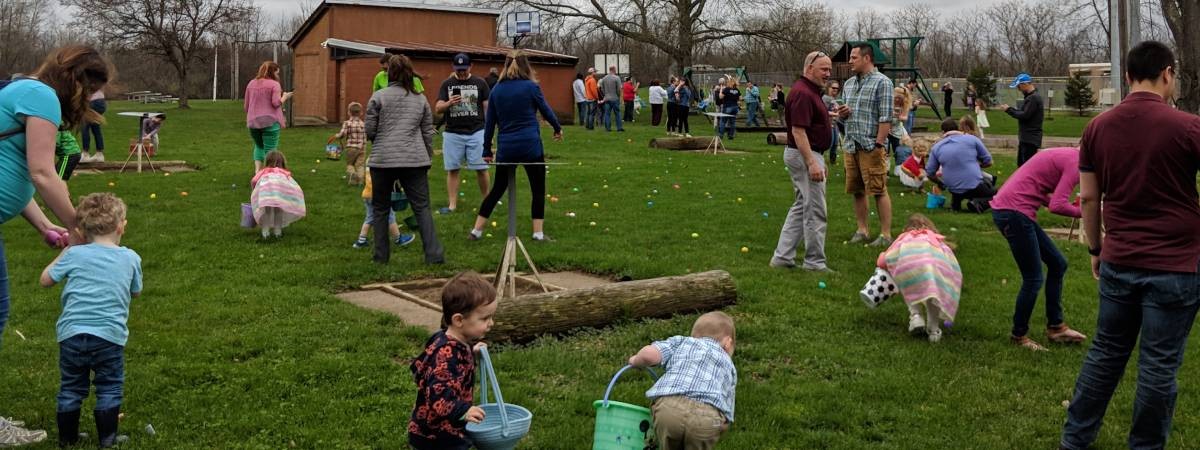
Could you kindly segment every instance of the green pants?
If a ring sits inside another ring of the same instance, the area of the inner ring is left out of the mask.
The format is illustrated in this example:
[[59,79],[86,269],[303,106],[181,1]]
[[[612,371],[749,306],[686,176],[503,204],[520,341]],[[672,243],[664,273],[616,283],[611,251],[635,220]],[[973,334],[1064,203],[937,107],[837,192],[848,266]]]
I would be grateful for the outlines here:
[[253,157],[254,161],[264,161],[266,154],[270,151],[277,150],[280,131],[280,125],[277,122],[269,127],[260,129],[250,128],[250,134],[254,143],[254,150]]

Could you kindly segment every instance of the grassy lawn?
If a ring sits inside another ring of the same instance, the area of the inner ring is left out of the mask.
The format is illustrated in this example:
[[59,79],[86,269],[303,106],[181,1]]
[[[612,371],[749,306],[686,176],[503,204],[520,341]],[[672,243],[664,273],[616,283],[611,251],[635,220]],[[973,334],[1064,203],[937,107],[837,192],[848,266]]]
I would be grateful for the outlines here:
[[[965,280],[959,320],[938,346],[906,335],[906,310],[897,299],[870,311],[856,298],[879,250],[842,244],[855,231],[851,204],[839,170],[833,170],[828,194],[830,275],[770,269],[767,265],[793,193],[777,147],[767,147],[764,134],[741,134],[727,146],[746,152],[717,156],[649,150],[645,143],[662,132],[647,127],[648,111],[623,134],[567,127],[563,143],[546,142],[548,156],[567,165],[551,168],[548,191],[562,200],[547,204],[547,232],[558,240],[529,250],[545,269],[573,269],[640,279],[714,269],[731,271],[738,285],[739,303],[730,310],[738,324],[738,420],[720,448],[926,449],[931,448],[1054,449],[1085,347],[1056,347],[1043,355],[1015,349],[1007,341],[1019,273],[990,217],[935,211],[930,216],[957,245]],[[310,216],[286,229],[282,240],[262,243],[256,231],[238,228],[239,204],[249,199],[250,142],[239,103],[195,101],[192,111],[174,111],[162,134],[162,158],[197,162],[203,169],[193,173],[79,175],[70,183],[73,196],[110,189],[130,206],[125,244],[142,254],[146,291],[132,303],[123,430],[134,435],[127,448],[402,448],[415,391],[407,364],[428,335],[396,318],[338,301],[333,293],[370,282],[495,269],[502,248],[501,229],[479,243],[465,240],[480,194],[469,176],[461,213],[435,217],[448,264],[423,266],[418,244],[394,252],[390,266],[371,264],[369,251],[350,248],[363,217],[359,189],[345,186],[341,164],[323,160],[323,141],[335,128],[284,129],[281,145],[306,196]],[[621,320],[610,327],[493,351],[505,398],[534,411],[533,429],[521,448],[578,449],[590,447],[594,413],[591,405],[629,355],[650,341],[688,332],[694,315],[665,320]],[[54,433],[54,400],[58,387],[56,331],[60,290],[37,287],[37,276],[54,255],[21,219],[3,226],[12,287],[12,313],[0,353],[0,412]],[[1077,243],[1059,242],[1071,265],[1064,293],[1067,321],[1089,335],[1094,331],[1097,286],[1088,273],[1086,249]],[[1183,366],[1172,448],[1200,447],[1200,363]],[[1097,448],[1123,448],[1132,408],[1132,372],[1115,397]],[[142,105],[114,102],[106,131],[113,160],[135,124],[114,112],[144,109]],[[648,380],[636,375],[619,384],[613,398],[644,405]],[[923,210],[923,197],[895,196],[897,234],[908,214]],[[446,205],[440,157],[430,174],[435,206]],[[528,188],[521,176],[520,226],[528,234]],[[1004,178],[1015,168],[1012,156],[998,156],[995,170]],[[1010,122],[997,112],[991,133],[1004,133]],[[1039,341],[1044,318],[1039,306],[1032,325]],[[1045,215],[1043,226],[1065,226],[1068,220]],[[699,119],[692,118],[693,134],[707,134]],[[152,422],[156,437],[140,431]],[[53,449],[53,439],[32,449]],[[505,207],[493,217],[504,224]]]
[[[1081,117],[1076,112],[1052,111],[1044,118],[1043,127],[1045,136],[1066,137],[1080,137],[1083,130],[1096,113],[1090,113]],[[987,114],[991,127],[985,130],[987,135],[1016,135],[1018,130],[1017,121],[1001,110],[989,110]],[[936,120],[937,118],[929,106],[925,105],[918,109],[918,119]],[[968,114],[974,116],[974,111],[963,108],[953,108],[954,117],[959,118]],[[929,126],[936,125],[932,121]],[[939,103],[939,112],[942,107]]]

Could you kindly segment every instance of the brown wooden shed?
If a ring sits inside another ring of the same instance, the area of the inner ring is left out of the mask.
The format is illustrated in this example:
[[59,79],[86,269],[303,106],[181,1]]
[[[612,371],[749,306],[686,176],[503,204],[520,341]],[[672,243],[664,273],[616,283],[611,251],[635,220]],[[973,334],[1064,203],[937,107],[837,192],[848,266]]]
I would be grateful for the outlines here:
[[[456,53],[471,55],[474,74],[484,78],[491,67],[501,68],[509,48],[499,46],[497,40],[497,20],[500,10],[372,0],[324,0],[289,41],[294,57],[293,87],[296,93],[292,101],[293,115],[297,124],[338,122],[346,119],[346,105],[354,101],[366,104],[370,97],[372,81],[379,70],[378,58],[385,52],[403,54],[413,60],[416,72],[424,77],[425,94],[432,104],[436,101],[438,87],[452,72],[450,61]],[[548,103],[564,124],[574,120],[574,98],[571,90],[577,57],[527,49]]]

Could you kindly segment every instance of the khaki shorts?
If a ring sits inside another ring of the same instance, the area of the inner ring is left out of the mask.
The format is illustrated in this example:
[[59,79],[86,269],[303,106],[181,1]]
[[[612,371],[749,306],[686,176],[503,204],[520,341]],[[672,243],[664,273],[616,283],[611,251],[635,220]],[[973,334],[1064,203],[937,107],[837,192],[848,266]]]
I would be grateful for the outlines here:
[[843,158],[846,174],[846,192],[852,194],[863,194],[876,196],[887,194],[887,152],[881,149],[876,149],[871,151],[864,151],[860,150],[854,153],[847,153]]
[[693,400],[683,396],[672,396],[657,398],[652,405],[655,433],[659,450],[712,450],[725,430],[725,418],[721,412],[711,405]]

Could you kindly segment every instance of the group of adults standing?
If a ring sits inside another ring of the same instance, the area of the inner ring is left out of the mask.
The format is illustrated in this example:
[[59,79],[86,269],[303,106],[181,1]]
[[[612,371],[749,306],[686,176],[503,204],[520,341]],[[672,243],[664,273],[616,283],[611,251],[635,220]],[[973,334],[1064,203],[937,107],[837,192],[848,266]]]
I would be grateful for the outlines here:
[[[577,107],[580,124],[590,130],[595,128],[597,121],[602,122],[607,132],[611,132],[614,124],[619,132],[624,132],[624,121],[634,121],[632,112],[638,86],[628,76],[624,82],[617,74],[617,66],[608,66],[608,72],[599,79],[595,68],[589,68],[586,76],[578,73],[573,84],[573,94]],[[621,117],[622,103],[624,103],[626,115]]]
[[[1068,450],[1086,449],[1096,440],[1105,412],[1135,346],[1139,351],[1137,386],[1128,443],[1131,448],[1164,448],[1169,434],[1177,393],[1176,378],[1188,337],[1200,304],[1200,199],[1195,181],[1200,169],[1200,117],[1176,110],[1167,103],[1175,91],[1175,57],[1166,45],[1148,40],[1129,50],[1125,76],[1132,92],[1118,106],[1093,120],[1084,132],[1080,148],[1056,148],[1039,152],[1044,105],[1027,73],[1019,75],[1010,86],[1020,89],[1026,100],[1020,108],[1001,107],[1020,121],[1020,166],[990,203],[995,225],[1007,241],[1023,278],[1015,306],[1011,341],[1016,346],[1041,352],[1047,349],[1028,337],[1030,318],[1042,286],[1046,291],[1046,339],[1059,343],[1081,343],[1088,337],[1068,327],[1063,316],[1062,290],[1068,262],[1037,223],[1037,210],[1048,205],[1051,213],[1082,218],[1094,277],[1099,280],[1099,315],[1096,333],[1078,376],[1059,447]],[[821,156],[832,141],[831,118],[820,94],[831,74],[831,60],[822,52],[811,52],[805,59],[804,76],[791,87],[783,113],[789,141],[783,155],[796,193],[770,264],[777,267],[796,267],[796,251],[801,240],[805,243],[804,270],[828,271],[824,249],[826,226],[825,181],[828,175]],[[871,46],[853,47],[850,60],[855,76],[847,81],[835,116],[845,122],[847,191],[854,194],[858,242],[866,241],[866,195],[875,196],[882,230],[874,246],[889,244],[890,206],[886,196],[886,171],[881,169],[891,110],[879,98],[890,98],[891,81],[874,69]],[[991,161],[971,149],[962,163],[982,167]],[[1070,202],[1070,194],[1080,185],[1080,202]],[[962,133],[946,132],[949,139]]]
[[[479,208],[475,225],[467,237],[472,240],[481,238],[483,228],[519,166],[524,166],[531,185],[533,240],[548,240],[543,230],[545,181],[544,156],[537,113],[554,127],[556,140],[562,140],[562,129],[544,97],[526,53],[517,49],[508,56],[494,86],[471,74],[469,55],[457,54],[452,63],[453,73],[440,87],[437,111],[445,116],[446,132],[443,138],[447,172],[457,171],[465,159],[468,169],[480,172],[481,183],[485,183],[488,164],[494,159],[497,165],[495,180]],[[391,246],[388,234],[387,217],[393,203],[392,192],[403,191],[416,216],[427,265],[444,263],[444,251],[435,230],[430,203],[428,176],[433,154],[433,111],[424,96],[415,90],[417,77],[409,58],[392,54],[386,61],[387,86],[373,94],[366,108],[366,135],[374,144],[367,163],[371,174],[375,242],[374,261],[385,264],[389,259]],[[493,137],[497,143],[493,157]]]

